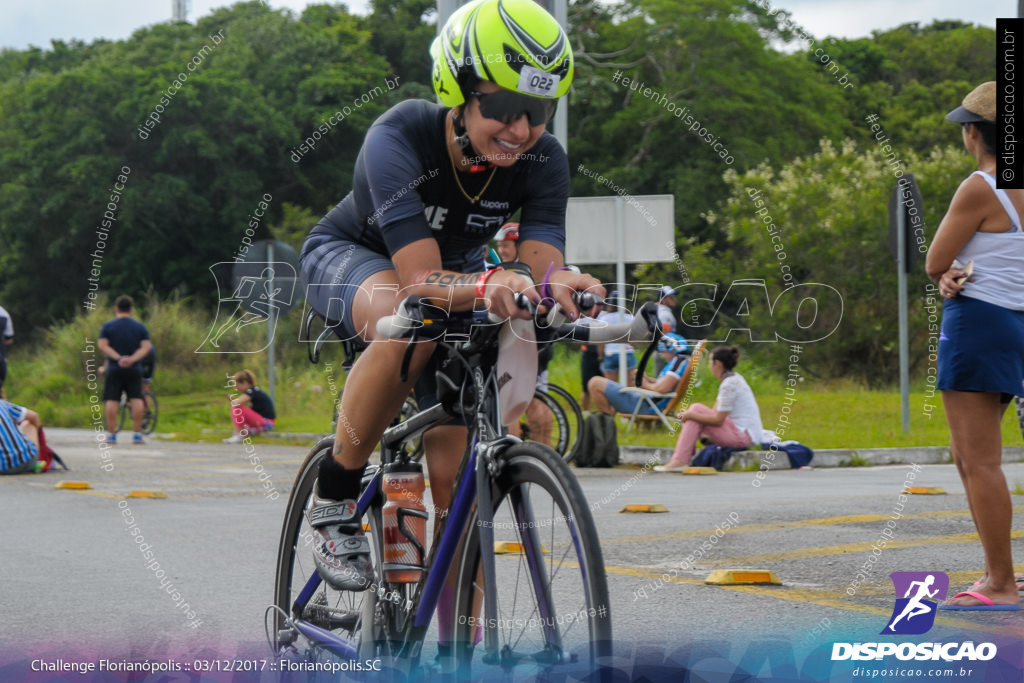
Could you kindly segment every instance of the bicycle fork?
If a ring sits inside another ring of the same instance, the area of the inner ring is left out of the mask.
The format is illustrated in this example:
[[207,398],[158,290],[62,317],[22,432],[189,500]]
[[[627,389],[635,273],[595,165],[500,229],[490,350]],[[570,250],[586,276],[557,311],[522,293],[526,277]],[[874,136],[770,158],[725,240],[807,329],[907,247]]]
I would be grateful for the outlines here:
[[[499,652],[496,566],[494,550],[494,509],[490,481],[499,475],[503,466],[500,453],[513,444],[521,442],[517,439],[508,436],[494,441],[477,444],[476,483],[477,487],[480,559],[485,589],[483,604],[483,643],[487,658],[499,662],[504,654]],[[535,525],[530,523],[534,518],[530,501],[523,491],[515,490],[508,493],[526,560],[548,650],[549,664],[566,658],[562,652],[549,588],[544,581],[543,552]]]

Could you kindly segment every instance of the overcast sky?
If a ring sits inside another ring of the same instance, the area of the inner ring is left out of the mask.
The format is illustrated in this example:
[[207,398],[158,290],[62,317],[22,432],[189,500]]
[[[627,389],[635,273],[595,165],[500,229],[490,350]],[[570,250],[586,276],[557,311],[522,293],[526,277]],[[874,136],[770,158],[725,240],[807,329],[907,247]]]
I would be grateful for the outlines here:
[[[0,47],[23,49],[30,45],[49,47],[51,39],[78,39],[89,42],[99,38],[124,39],[138,28],[169,20],[171,15],[172,0],[4,0],[0,5]],[[818,39],[830,35],[849,38],[866,37],[875,29],[887,29],[911,21],[929,23],[934,19],[954,19],[994,27],[996,17],[1016,16],[1017,1],[1011,0],[769,0],[771,6],[790,11],[807,32]],[[213,8],[233,4],[225,0],[191,0],[190,20],[209,14]],[[287,8],[299,11],[311,3],[301,0],[266,0],[274,9]],[[369,0],[350,0],[347,4],[355,13],[366,13]]]

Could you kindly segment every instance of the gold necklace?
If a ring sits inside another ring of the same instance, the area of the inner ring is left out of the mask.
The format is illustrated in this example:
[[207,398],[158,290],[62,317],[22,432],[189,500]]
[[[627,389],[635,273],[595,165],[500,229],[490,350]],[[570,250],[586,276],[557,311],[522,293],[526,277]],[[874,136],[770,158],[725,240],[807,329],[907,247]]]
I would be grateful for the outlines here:
[[[472,204],[477,203],[490,185],[497,171],[497,166],[494,167],[485,185],[475,197],[471,197],[464,188],[459,177],[454,158],[452,154],[451,148],[446,139],[446,147],[448,148],[449,156],[454,177],[458,187],[465,198]],[[453,124],[449,118],[449,124]],[[454,133],[452,125],[451,133]]]

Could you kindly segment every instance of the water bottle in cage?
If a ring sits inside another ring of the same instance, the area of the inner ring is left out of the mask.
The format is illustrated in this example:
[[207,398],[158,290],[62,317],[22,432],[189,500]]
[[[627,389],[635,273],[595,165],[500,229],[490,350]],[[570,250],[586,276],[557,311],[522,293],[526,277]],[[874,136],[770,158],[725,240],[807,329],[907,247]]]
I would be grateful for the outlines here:
[[383,486],[386,502],[383,508],[384,552],[383,567],[387,581],[399,583],[416,582],[420,580],[424,562],[427,513],[423,501],[425,486],[422,468],[418,463],[390,463],[384,467]]

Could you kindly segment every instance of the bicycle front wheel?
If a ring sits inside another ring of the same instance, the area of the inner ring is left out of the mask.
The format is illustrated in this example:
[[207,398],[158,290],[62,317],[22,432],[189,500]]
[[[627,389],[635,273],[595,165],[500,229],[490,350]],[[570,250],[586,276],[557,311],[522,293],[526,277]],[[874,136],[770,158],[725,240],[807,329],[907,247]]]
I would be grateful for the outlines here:
[[[497,642],[476,647],[484,652],[472,664],[545,677],[560,672],[584,675],[598,666],[598,658],[610,655],[612,631],[606,576],[597,531],[581,488],[564,461],[549,448],[530,443],[513,446],[500,455],[500,473],[492,478],[496,580],[496,586],[485,586],[481,569],[478,509],[470,517],[464,552],[460,560],[455,605],[454,641],[463,657],[461,664],[466,674],[485,618],[496,628]],[[496,593],[498,613],[485,616],[481,614],[485,590]]]

